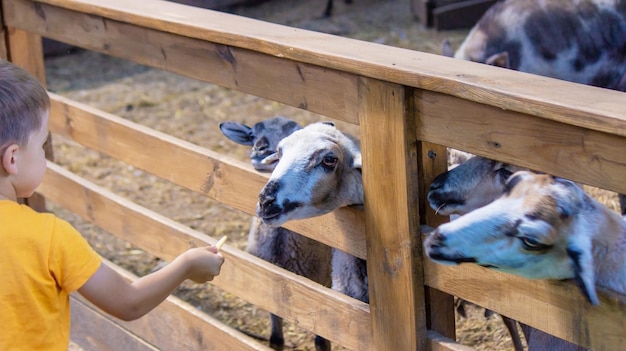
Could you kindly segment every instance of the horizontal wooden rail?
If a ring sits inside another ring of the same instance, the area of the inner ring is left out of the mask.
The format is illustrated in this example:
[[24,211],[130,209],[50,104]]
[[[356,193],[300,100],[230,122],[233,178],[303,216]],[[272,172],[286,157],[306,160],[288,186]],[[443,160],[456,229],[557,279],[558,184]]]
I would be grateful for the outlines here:
[[[510,111],[504,111],[492,106],[484,105],[443,94],[426,91],[420,91],[415,94],[416,103],[420,112],[417,116],[417,135],[418,139],[438,144],[445,145],[487,157],[568,178],[575,181],[626,194],[626,158],[623,153],[626,148],[626,137],[590,130],[580,127]],[[621,128],[626,130],[626,120]],[[625,108],[622,115],[626,116]]]
[[[52,98],[50,125],[51,132],[60,135],[92,149],[122,161],[186,188],[208,196],[238,210],[254,214],[258,195],[268,176],[254,171],[252,167],[220,154],[116,116],[54,94],[50,94]],[[359,257],[366,258],[363,217],[363,213],[356,209],[344,208],[322,217],[286,223],[285,227]],[[171,167],[180,164],[194,167]],[[141,150],[141,152],[128,152],[128,150]]]
[[[242,83],[247,76],[232,75],[245,61],[236,59],[230,48],[241,48],[269,56],[262,59],[266,71],[287,71],[298,74],[290,78],[271,76],[252,68],[264,78],[255,82],[254,93],[336,118],[357,123],[355,90],[341,83],[345,78],[354,87],[354,77],[324,80],[326,72],[341,72],[348,75],[362,76],[446,94],[493,106],[622,136],[626,136],[624,110],[626,95],[617,92],[435,55],[324,34],[159,0],[143,2],[84,0],[2,0],[7,26],[17,28],[120,57],[131,58],[136,61],[219,84],[221,72],[226,72],[240,91],[253,93]],[[201,46],[176,45],[182,37],[228,46],[217,51]],[[303,94],[307,82],[316,83],[315,94]],[[326,106],[324,98],[336,93],[345,98],[330,98],[334,107]],[[186,58],[194,57],[194,61],[184,60],[165,65],[168,60],[176,61],[181,51]],[[301,69],[299,63],[318,66],[320,71]],[[167,40],[156,32],[176,35],[176,40]],[[272,96],[267,92],[282,86],[289,87]],[[207,61],[222,62],[204,65]]]
[[443,266],[428,260],[424,262],[425,272],[425,282],[429,286],[464,299],[572,342],[594,350],[611,350],[616,345],[626,344],[626,335],[623,331],[623,322],[626,318],[626,297],[615,293],[600,289],[599,294],[601,302],[599,306],[592,306],[584,297],[573,282],[564,282],[549,280],[531,280],[508,274],[498,272],[471,264],[452,267]]
[[[152,311],[140,319],[129,322],[118,320],[102,312],[78,294],[73,294],[72,299],[72,340],[79,343],[84,349],[103,350],[131,350],[135,351],[168,350],[228,350],[271,351],[272,349],[198,310],[189,304],[173,296],[169,297]],[[109,262],[103,262],[130,281],[137,279],[133,274]]]
[[[352,349],[366,350],[370,344],[369,309],[368,305],[322,286],[264,261],[247,253],[227,246],[221,250],[227,261],[223,266],[221,273],[212,283],[217,286],[238,296],[266,310],[294,321],[301,327]],[[46,177],[37,191],[47,198],[111,233],[169,262],[189,247],[215,244],[214,239],[125,199],[95,185],[49,161]]]

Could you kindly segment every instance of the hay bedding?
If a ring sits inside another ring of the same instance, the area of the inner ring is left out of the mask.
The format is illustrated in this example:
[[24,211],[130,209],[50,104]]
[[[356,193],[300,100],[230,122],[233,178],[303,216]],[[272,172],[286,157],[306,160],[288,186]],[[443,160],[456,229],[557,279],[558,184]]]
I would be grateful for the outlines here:
[[[228,120],[237,120],[248,124],[277,115],[286,115],[304,124],[325,118],[309,112],[125,61],[86,51],[79,51],[72,54],[46,59],[46,71],[49,90],[199,145],[235,157],[247,163],[247,148],[228,141],[219,131],[218,123]],[[205,197],[175,186],[139,170],[57,137],[53,142],[56,161],[70,170],[139,204],[216,238],[228,235],[230,244],[244,250],[251,216],[223,206]],[[373,0],[356,0],[352,6],[337,0],[335,16],[330,19],[320,19],[325,1],[273,0],[256,6],[234,8],[233,12],[241,15],[297,27],[428,52],[438,53],[441,40],[449,37],[455,47],[462,39],[466,31],[437,32],[424,29],[411,15],[408,0],[377,2]],[[265,337],[269,336],[269,318],[266,312],[208,284],[185,283],[175,291],[176,295],[231,326]],[[49,208],[71,221],[103,256],[138,275],[144,275],[160,264],[158,259],[76,217],[51,203]],[[481,310],[470,308],[467,319],[457,319],[459,341],[480,350],[512,350],[510,339],[498,317],[484,318]],[[287,345],[294,350],[313,350],[313,336],[286,322],[285,332]],[[340,128],[357,134],[355,127],[339,124]]]

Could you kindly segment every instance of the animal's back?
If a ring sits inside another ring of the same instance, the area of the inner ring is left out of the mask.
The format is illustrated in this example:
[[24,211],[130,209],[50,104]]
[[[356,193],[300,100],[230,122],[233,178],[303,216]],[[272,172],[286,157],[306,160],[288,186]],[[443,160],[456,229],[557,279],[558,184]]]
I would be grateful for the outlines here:
[[508,55],[507,68],[554,78],[622,91],[626,90],[626,0],[541,0],[537,1],[515,0],[507,0],[496,4],[490,8],[472,30],[455,55],[457,58],[484,63],[494,62],[494,58],[504,52]]

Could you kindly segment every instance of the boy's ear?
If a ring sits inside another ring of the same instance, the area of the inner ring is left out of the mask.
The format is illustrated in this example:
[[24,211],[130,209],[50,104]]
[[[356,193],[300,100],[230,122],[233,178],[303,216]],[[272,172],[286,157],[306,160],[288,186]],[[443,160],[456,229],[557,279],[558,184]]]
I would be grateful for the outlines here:
[[16,144],[11,144],[2,152],[1,159],[1,164],[3,169],[6,174],[11,175],[17,174],[18,167],[17,166],[16,154],[20,147]]

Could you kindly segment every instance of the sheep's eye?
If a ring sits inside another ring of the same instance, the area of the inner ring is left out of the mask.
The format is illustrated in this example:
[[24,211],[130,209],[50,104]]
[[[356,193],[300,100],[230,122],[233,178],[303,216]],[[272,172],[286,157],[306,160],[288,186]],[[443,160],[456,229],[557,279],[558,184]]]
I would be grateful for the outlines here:
[[321,163],[323,167],[327,169],[335,169],[333,168],[337,165],[338,159],[336,156],[332,155],[325,155]]
[[552,245],[549,245],[541,243],[534,239],[527,237],[519,237],[520,240],[524,249],[530,251],[539,251],[546,250],[552,247]]
[[503,164],[502,168],[497,169],[497,173],[500,177],[503,182],[505,182],[513,173],[504,165]]

